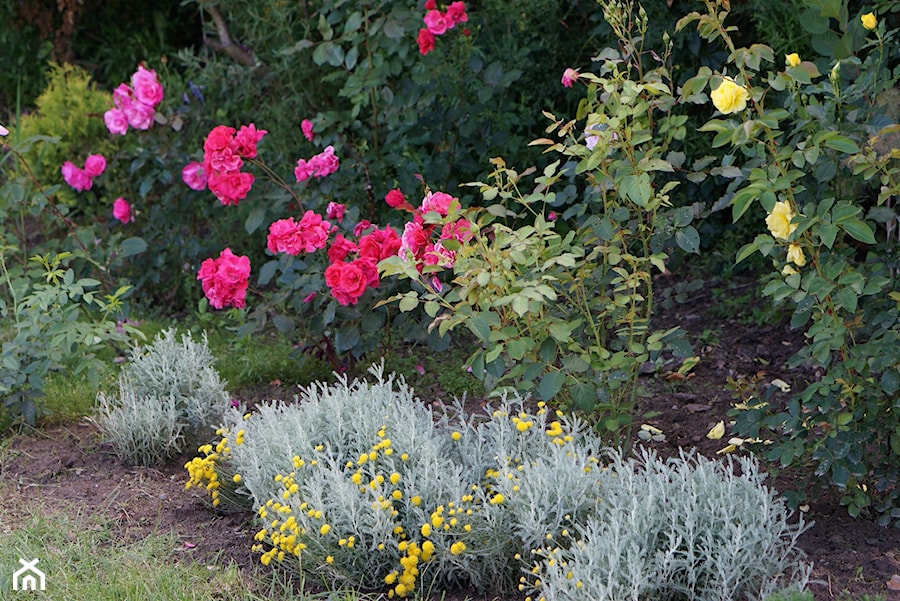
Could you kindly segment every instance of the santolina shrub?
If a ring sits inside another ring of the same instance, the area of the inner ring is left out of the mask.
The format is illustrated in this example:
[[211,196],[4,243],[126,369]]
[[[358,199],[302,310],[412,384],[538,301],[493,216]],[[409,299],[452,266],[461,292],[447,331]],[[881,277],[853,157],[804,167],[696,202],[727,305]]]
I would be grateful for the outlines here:
[[[218,444],[200,447],[201,455],[187,464],[191,486],[204,486],[211,492],[213,503],[249,501],[259,524],[254,546],[264,564],[279,563],[319,574],[334,582],[374,590],[387,590],[388,597],[406,597],[434,587],[462,586],[495,592],[532,589],[549,599],[579,598],[575,580],[567,591],[568,571],[557,581],[553,574],[561,554],[568,553],[580,575],[602,560],[623,567],[641,557],[642,565],[660,576],[657,591],[705,591],[710,582],[726,587],[716,598],[756,598],[785,584],[803,588],[809,573],[794,546],[804,524],[789,525],[787,512],[749,458],[740,463],[742,475],[735,476],[731,467],[686,456],[665,462],[649,454],[635,463],[603,450],[600,440],[577,418],[549,411],[543,403],[529,411],[519,397],[507,399],[483,415],[465,415],[460,405],[426,407],[403,382],[373,367],[371,382],[342,380],[331,386],[320,384],[305,389],[294,403],[268,402],[253,413],[228,412]],[[619,528],[623,536],[601,537],[597,531]]]
[[98,410],[94,419],[121,459],[132,465],[156,465],[206,439],[231,405],[225,386],[212,365],[215,360],[208,347],[205,334],[199,342],[186,334],[178,341],[174,329],[163,331],[148,347],[134,349],[119,378],[119,395],[98,394]]

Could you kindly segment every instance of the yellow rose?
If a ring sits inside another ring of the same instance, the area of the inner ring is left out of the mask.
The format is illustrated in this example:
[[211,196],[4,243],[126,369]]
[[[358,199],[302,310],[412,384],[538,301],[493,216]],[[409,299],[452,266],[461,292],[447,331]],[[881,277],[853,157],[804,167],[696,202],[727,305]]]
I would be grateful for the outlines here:
[[745,109],[749,94],[745,87],[737,84],[731,77],[725,77],[717,88],[711,92],[711,99],[715,107],[724,114],[729,114],[739,112]]
[[873,12],[868,12],[870,13],[865,14],[860,17],[861,22],[864,28],[868,30],[874,30],[877,25],[877,20]]
[[788,245],[787,260],[793,263],[799,267],[803,267],[806,263],[806,259],[802,249],[798,243],[792,243]]
[[791,234],[796,228],[796,224],[791,224],[794,214],[789,203],[785,201],[780,201],[775,203],[772,211],[767,217],[765,221],[769,230],[776,239],[787,240]]
[[785,56],[787,67],[794,67],[800,64],[801,60],[798,53],[792,53]]

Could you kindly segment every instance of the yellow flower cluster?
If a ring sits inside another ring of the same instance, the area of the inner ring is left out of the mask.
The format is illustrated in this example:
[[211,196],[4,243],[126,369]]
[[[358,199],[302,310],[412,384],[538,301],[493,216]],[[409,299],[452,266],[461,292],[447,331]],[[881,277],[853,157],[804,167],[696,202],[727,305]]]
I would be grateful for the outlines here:
[[[202,458],[198,456],[186,463],[184,467],[188,472],[189,478],[184,488],[189,489],[195,486],[206,488],[210,495],[213,507],[218,507],[221,502],[220,494],[221,482],[216,467],[217,462],[230,456],[230,448],[228,444],[228,430],[220,429],[215,433],[222,437],[215,447],[210,444],[203,445],[198,448],[198,452],[203,454]],[[231,478],[234,483],[240,483],[241,477],[238,473]]]

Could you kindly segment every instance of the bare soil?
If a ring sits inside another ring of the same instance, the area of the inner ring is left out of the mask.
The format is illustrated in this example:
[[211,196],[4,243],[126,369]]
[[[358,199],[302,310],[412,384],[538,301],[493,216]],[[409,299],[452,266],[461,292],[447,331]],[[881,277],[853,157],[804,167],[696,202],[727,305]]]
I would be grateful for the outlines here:
[[[118,523],[123,540],[138,540],[153,532],[175,531],[183,544],[175,552],[209,564],[234,562],[250,571],[259,568],[249,550],[254,528],[245,515],[214,511],[203,491],[185,490],[186,473],[182,466],[189,457],[182,457],[159,469],[126,467],[118,460],[88,421],[43,429],[16,437],[0,457],[0,475],[8,495],[0,499],[0,512],[10,515],[13,523],[0,524],[3,529],[14,528],[35,512],[68,510],[102,514]],[[664,431],[665,440],[648,442],[665,455],[686,447],[713,457],[727,439],[711,441],[705,435],[719,419],[729,423],[726,413],[733,402],[725,380],[764,372],[767,380],[778,378],[799,388],[812,374],[786,368],[786,361],[802,343],[802,335],[781,322],[774,325],[746,324],[735,318],[710,319],[708,300],[678,307],[667,312],[666,319],[678,322],[689,331],[701,361],[683,380],[664,372],[645,376],[649,393],[641,402],[640,412],[655,411],[659,414],[644,421]],[[900,583],[900,530],[882,528],[870,521],[850,518],[833,494],[815,491],[805,517],[816,522],[801,538],[800,545],[814,565],[812,591],[818,601],[877,594],[886,596],[889,601],[900,601],[900,594],[887,586],[892,577]],[[246,400],[290,395],[286,386],[271,385],[241,393]],[[781,476],[774,486],[780,489],[797,484],[796,477]]]

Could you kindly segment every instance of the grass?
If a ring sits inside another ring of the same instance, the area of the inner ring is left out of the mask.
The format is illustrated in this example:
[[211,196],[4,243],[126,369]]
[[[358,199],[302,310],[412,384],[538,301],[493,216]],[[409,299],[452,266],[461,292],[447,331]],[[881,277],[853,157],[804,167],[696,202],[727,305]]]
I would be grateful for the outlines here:
[[18,560],[40,560],[36,567],[46,574],[46,588],[40,598],[63,601],[186,601],[190,600],[245,601],[279,600],[286,601],[362,601],[376,598],[351,591],[338,591],[314,594],[299,592],[296,583],[286,581],[276,573],[248,575],[235,565],[208,564],[178,559],[175,549],[182,547],[176,534],[161,532],[136,541],[120,541],[110,520],[80,513],[69,515],[59,511],[44,515],[35,507],[35,514],[18,527],[9,528],[9,518],[0,507],[0,575],[0,600],[22,598],[30,593],[12,592],[12,575],[21,565]]

